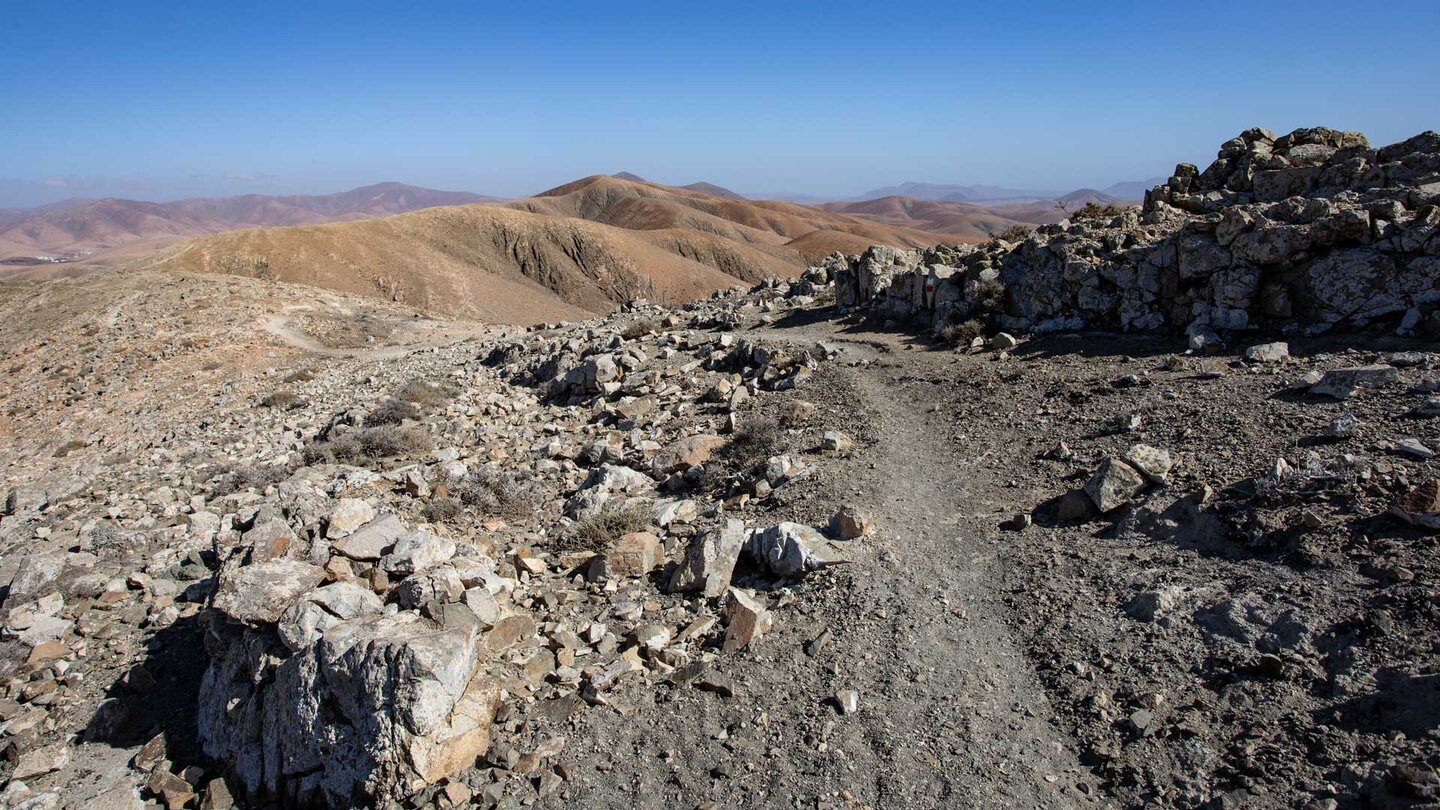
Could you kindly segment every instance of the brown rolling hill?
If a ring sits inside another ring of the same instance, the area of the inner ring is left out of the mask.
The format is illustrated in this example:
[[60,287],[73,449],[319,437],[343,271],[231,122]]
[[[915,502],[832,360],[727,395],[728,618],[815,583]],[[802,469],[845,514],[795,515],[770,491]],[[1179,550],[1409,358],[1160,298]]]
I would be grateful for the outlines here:
[[699,191],[597,174],[508,204],[513,208],[551,215],[580,218],[634,230],[678,228],[716,235],[748,244],[782,247],[817,230],[851,233],[877,243],[906,247],[928,246],[940,241],[973,241],[973,237],[886,224],[864,217],[786,202],[748,200],[714,196]]
[[142,263],[164,269],[230,273],[293,282],[396,300],[432,313],[520,323],[571,319],[605,311],[630,298],[645,297],[674,303],[700,297],[718,289],[796,274],[833,251],[856,253],[878,242],[901,247],[929,246],[941,241],[970,241],[969,237],[934,233],[789,203],[752,201],[622,178],[595,175],[507,205],[447,206],[373,220],[301,227],[242,230],[208,236]]
[[[9,210],[0,225],[0,261],[19,257],[90,253],[86,264],[106,263],[102,255],[139,242],[151,245],[238,228],[286,226],[379,217],[430,207],[471,203],[493,199],[466,192],[439,191],[396,183],[383,183],[329,195],[247,195],[218,198],[190,198],[167,203],[156,203],[112,198],[50,205],[24,212]],[[114,252],[114,258],[129,258],[129,251]]]
[[510,323],[530,323],[582,318],[610,310],[618,302],[641,296],[674,303],[702,297],[715,290],[795,273],[801,264],[714,235],[677,230],[631,231],[578,219],[541,215],[488,204],[429,209],[380,219],[299,227],[239,230],[208,236],[155,255],[139,264],[148,268],[233,274],[304,284],[401,302],[431,313]]

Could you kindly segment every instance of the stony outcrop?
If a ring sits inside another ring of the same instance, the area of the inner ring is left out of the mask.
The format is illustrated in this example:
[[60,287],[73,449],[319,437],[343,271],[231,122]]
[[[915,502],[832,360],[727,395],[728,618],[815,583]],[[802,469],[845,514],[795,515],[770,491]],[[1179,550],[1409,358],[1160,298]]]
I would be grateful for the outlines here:
[[851,260],[833,256],[825,264],[837,277],[837,302],[843,307],[868,307],[890,318],[917,318],[938,331],[972,318],[988,319],[1001,330],[1041,332],[1087,328],[1180,332],[1201,336],[1256,327],[1316,333],[1338,327],[1357,328],[1391,317],[1401,333],[1440,328],[1440,138],[1434,131],[1375,150],[1361,134],[1313,127],[1279,137],[1263,129],[1251,129],[1222,145],[1216,161],[1203,171],[1182,163],[1167,183],[1148,192],[1143,208],[1086,216],[1039,228],[1023,240],[908,252],[878,246]]
[[[288,804],[337,806],[406,796],[414,783],[429,784],[473,763],[488,748],[491,720],[501,695],[498,680],[487,674],[489,626],[460,602],[470,587],[497,594],[507,587],[486,557],[456,557],[456,544],[422,532],[402,532],[375,567],[400,578],[387,605],[359,575],[324,584],[328,572],[347,569],[328,562],[323,568],[297,559],[325,552],[291,545],[288,557],[256,561],[242,545],[221,568],[212,605],[207,642],[212,662],[202,684],[198,724],[206,754],[231,765],[233,775],[251,796],[270,795]],[[352,537],[387,532],[395,517],[386,515],[381,526],[361,525]]]

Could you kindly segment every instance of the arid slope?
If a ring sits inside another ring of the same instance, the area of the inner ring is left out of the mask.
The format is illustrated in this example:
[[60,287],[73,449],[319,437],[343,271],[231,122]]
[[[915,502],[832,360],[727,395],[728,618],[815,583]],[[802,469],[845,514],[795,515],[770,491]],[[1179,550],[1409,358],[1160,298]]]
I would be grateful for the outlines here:
[[636,297],[675,302],[701,297],[714,290],[795,273],[799,264],[716,236],[669,229],[637,233],[576,219],[540,215],[487,205],[445,207],[375,220],[293,228],[232,231],[200,239],[146,262],[156,269],[225,273],[299,283],[397,301],[433,313],[515,323],[571,319],[609,310],[615,303]]

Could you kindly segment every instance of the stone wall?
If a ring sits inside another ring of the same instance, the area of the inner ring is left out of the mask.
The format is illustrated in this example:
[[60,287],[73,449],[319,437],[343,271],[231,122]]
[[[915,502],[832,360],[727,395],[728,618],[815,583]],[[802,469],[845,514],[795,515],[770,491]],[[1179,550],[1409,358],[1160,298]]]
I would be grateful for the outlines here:
[[837,277],[837,301],[844,307],[867,306],[888,317],[916,318],[937,329],[971,318],[987,318],[1003,329],[1038,332],[1087,328],[1206,332],[1260,328],[1319,333],[1335,327],[1356,328],[1393,316],[1402,332],[1440,325],[1440,206],[1440,135],[1430,131],[1391,146],[1373,150],[1363,135],[1314,127],[1279,137],[1255,128],[1223,144],[1216,161],[1203,171],[1182,163],[1167,183],[1148,192],[1144,206],[1102,221],[1077,219],[1039,228],[1021,242],[902,251],[878,246],[851,260],[833,256],[824,263]]

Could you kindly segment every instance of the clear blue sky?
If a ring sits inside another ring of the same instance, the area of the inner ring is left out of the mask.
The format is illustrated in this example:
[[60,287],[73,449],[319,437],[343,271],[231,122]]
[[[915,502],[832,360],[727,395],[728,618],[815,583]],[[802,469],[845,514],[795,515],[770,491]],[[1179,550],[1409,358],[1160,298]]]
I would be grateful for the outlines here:
[[79,2],[15,0],[0,15],[0,205],[28,205],[75,195],[153,199],[255,192],[330,192],[385,179],[507,196],[528,194],[584,175],[629,170],[662,182],[712,181],[745,192],[802,192],[839,197],[902,181],[999,184],[1061,190],[1168,174],[1177,161],[1208,162],[1221,141],[1254,124],[1278,130],[1317,124],[1363,130],[1380,143],[1440,126],[1440,2],[1165,2],[727,2],[723,3],[521,2]]

